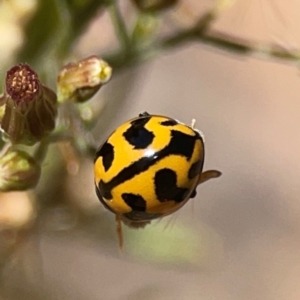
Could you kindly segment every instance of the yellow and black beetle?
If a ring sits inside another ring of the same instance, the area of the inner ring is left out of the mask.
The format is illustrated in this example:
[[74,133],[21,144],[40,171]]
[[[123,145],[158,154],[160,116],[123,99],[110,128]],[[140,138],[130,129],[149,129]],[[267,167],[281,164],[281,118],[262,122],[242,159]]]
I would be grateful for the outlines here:
[[191,198],[195,197],[197,186],[207,180],[222,175],[219,171],[212,170],[202,173],[204,158],[204,142],[202,134],[194,128],[194,124],[188,126],[172,118],[158,115],[150,115],[144,112],[137,117],[126,122],[117,128],[97,151],[94,162],[94,169],[96,192],[98,197],[105,207],[116,215],[120,247],[122,247],[121,221],[132,227],[143,227],[153,220],[170,214],[178,210]]

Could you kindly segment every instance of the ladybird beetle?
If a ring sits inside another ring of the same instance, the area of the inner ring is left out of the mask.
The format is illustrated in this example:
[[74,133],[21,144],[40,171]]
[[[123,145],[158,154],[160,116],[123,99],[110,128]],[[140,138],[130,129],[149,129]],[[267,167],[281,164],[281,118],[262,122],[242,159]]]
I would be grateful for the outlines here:
[[151,115],[145,112],[137,117],[126,122],[120,126],[113,132],[96,153],[94,164],[95,183],[97,196],[105,207],[116,215],[120,247],[122,247],[121,221],[132,227],[143,227],[153,220],[170,214],[178,210],[191,198],[195,197],[197,185],[207,180],[222,175],[219,171],[212,170],[202,173],[204,158],[204,140],[202,134],[194,128],[194,124],[188,126],[172,118],[158,115]]

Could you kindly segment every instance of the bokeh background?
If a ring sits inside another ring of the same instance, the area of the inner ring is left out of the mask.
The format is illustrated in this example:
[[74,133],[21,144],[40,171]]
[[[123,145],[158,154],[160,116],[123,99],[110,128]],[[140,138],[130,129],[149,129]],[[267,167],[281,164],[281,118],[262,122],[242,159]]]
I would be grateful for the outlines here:
[[[125,246],[122,254],[118,249],[114,216],[103,208],[94,194],[92,160],[82,157],[79,164],[60,164],[53,170],[54,159],[52,155],[44,163],[44,178],[38,187],[36,202],[40,208],[46,199],[51,203],[23,243],[6,262],[1,278],[1,299],[42,299],[165,300],[169,299],[192,300],[254,300],[296,300],[300,298],[300,150],[300,81],[297,61],[280,59],[265,55],[242,55],[195,41],[174,47],[134,66],[125,68],[115,73],[109,83],[92,100],[102,107],[93,135],[100,144],[116,126],[143,111],[170,116],[187,123],[196,118],[196,126],[205,134],[206,148],[205,169],[219,169],[223,175],[200,186],[196,198],[174,215],[158,221],[141,230],[124,229]],[[219,16],[212,29],[265,48],[275,45],[281,49],[295,51],[300,48],[299,25],[300,5],[298,1],[245,0],[232,2]],[[35,9],[35,1],[0,1],[0,52],[1,74],[5,74],[5,68],[17,58],[13,55],[23,44],[23,28]],[[68,58],[80,58],[95,54],[100,55],[110,53],[118,44],[108,14],[100,10],[91,20],[87,28],[76,42]],[[215,1],[183,1],[162,14],[164,34],[186,28],[213,5]],[[22,213],[34,214],[21,194],[0,197],[0,219],[8,221],[4,210],[11,204],[12,216],[20,212],[21,218],[27,219]],[[133,23],[135,8],[127,1],[119,1],[124,18],[129,25]],[[56,77],[50,73],[50,82]],[[10,237],[5,236],[3,246]]]

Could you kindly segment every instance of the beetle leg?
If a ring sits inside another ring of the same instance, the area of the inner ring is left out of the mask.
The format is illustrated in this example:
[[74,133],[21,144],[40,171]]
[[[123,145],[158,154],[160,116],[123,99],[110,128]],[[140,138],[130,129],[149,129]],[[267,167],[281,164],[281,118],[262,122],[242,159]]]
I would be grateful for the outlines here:
[[122,226],[121,217],[118,215],[116,215],[116,227],[117,233],[119,244],[119,248],[122,253],[123,247],[123,237]]
[[200,177],[198,181],[198,185],[203,183],[210,179],[215,178],[216,178],[220,177],[222,173],[220,171],[214,170],[210,170],[203,172],[200,176]]

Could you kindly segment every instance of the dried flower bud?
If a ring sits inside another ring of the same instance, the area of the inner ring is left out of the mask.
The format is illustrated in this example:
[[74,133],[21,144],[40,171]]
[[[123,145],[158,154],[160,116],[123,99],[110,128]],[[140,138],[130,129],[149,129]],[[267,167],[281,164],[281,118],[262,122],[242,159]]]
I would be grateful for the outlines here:
[[7,72],[6,79],[6,91],[9,96],[15,101],[16,105],[21,105],[25,106],[29,104],[33,99],[38,92],[40,86],[38,77],[36,73],[28,66],[24,64],[20,64],[13,67]]
[[5,109],[4,114],[1,120],[1,128],[6,134],[9,140],[13,143],[21,143],[30,145],[42,139],[47,134],[54,129],[57,110],[56,106],[57,102],[56,94],[50,89],[41,83],[36,73],[26,64],[20,64],[8,70],[6,77],[6,94],[2,96],[1,101],[5,103]]
[[177,4],[178,0],[132,0],[132,1],[137,7],[137,8],[143,12],[159,12],[166,9],[170,8],[176,4]]
[[39,180],[41,171],[40,165],[30,155],[23,151],[19,150],[11,150],[4,154],[0,159],[0,192],[10,191],[25,190],[35,187]]
[[59,102],[70,101],[78,103],[83,102],[88,100],[98,91],[101,86],[109,81],[111,77],[112,72],[112,68],[104,61],[95,56],[91,56],[76,63],[70,63],[65,66],[61,71],[57,79],[58,93],[58,98]]

